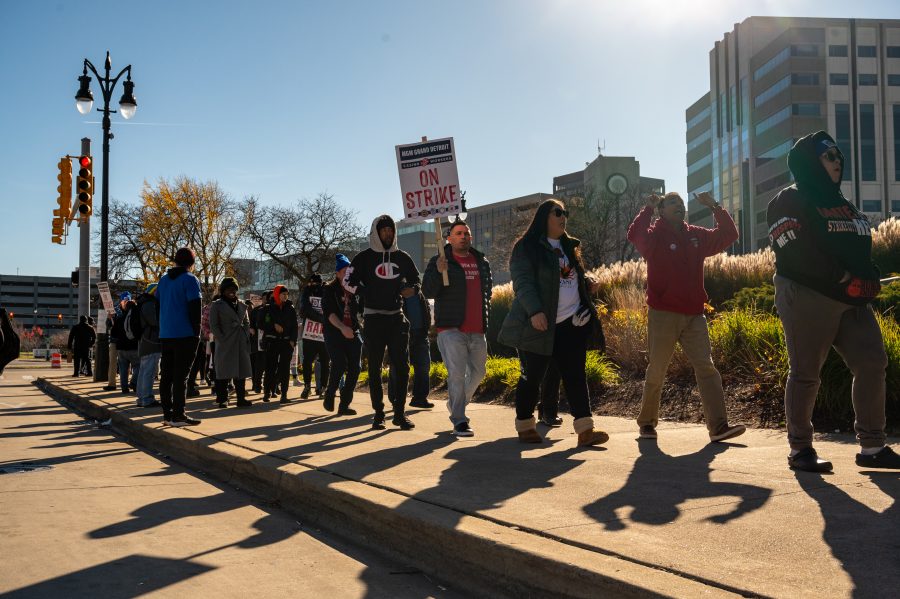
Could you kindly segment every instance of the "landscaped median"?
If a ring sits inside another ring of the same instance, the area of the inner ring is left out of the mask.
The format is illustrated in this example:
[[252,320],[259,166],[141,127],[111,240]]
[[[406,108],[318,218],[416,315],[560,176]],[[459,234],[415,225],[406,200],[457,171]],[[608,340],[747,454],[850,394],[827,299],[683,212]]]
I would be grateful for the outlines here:
[[[394,436],[408,433],[366,431],[367,419],[341,420],[323,414],[318,400],[275,409],[276,404],[257,404],[253,411],[207,410],[208,400],[190,400],[188,408],[204,422],[197,428],[163,427],[159,414],[133,407],[133,398],[102,392],[100,384],[77,379],[39,379],[35,384],[60,401],[92,419],[103,422],[125,438],[225,482],[251,492],[292,512],[305,527],[324,527],[353,541],[384,551],[473,595],[530,597],[667,596],[731,596],[725,588],[621,556],[594,547],[565,542],[543,532],[475,512],[462,511],[424,494],[405,492],[392,485],[371,480],[371,473],[415,462],[420,469],[445,467],[446,463],[427,461],[428,455],[453,441],[431,430],[420,438]],[[324,461],[318,458],[325,448],[337,454]],[[413,444],[391,443],[398,438]],[[492,476],[488,466],[482,475]]]

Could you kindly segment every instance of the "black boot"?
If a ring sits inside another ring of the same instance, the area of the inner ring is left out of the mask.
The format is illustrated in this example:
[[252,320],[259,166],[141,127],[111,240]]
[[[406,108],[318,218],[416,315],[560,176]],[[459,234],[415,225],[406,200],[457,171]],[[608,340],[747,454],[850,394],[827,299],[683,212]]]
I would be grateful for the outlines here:
[[329,412],[334,411],[334,406],[335,398],[334,394],[326,393],[323,402],[324,409]]

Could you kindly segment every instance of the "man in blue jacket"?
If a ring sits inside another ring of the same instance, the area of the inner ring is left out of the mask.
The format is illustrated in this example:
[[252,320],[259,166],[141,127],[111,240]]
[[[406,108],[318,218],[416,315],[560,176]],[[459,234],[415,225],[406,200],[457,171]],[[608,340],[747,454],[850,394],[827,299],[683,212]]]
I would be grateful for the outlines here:
[[201,291],[199,279],[192,272],[196,258],[193,250],[184,246],[175,252],[174,265],[159,281],[156,292],[159,305],[159,337],[161,352],[159,393],[164,415],[164,424],[175,426],[199,425],[201,421],[188,417],[185,413],[185,391],[189,372],[199,343],[201,312]]

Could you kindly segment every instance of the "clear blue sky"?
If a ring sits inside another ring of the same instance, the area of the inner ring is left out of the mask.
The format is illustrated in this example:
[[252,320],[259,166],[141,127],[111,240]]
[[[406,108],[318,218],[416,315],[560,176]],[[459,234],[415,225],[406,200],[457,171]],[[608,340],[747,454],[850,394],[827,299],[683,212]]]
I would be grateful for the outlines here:
[[[139,109],[130,123],[113,114],[110,197],[136,204],[143,183],[182,175],[216,182],[235,199],[256,194],[266,204],[284,204],[325,191],[356,211],[365,226],[382,210],[399,215],[401,204],[393,146],[428,137],[455,136],[461,186],[472,206],[551,189],[553,176],[577,170],[595,157],[598,138],[606,142],[605,154],[637,156],[644,175],[665,178],[668,189],[685,191],[684,109],[708,89],[708,51],[735,23],[753,15],[900,18],[900,3],[888,1],[691,1],[521,0],[256,2],[163,0],[154,2],[3,0],[0,24],[0,72],[3,88],[0,206],[0,273],[66,276],[78,262],[78,228],[73,228],[66,247],[50,243],[50,222],[55,205],[57,161],[62,154],[78,154],[82,136],[93,139],[99,210],[101,133],[98,115],[82,116],[75,110],[74,96],[84,57],[100,68],[109,49],[115,72],[131,63]],[[120,83],[113,96],[116,107],[122,91]],[[94,79],[95,108],[101,95]]]

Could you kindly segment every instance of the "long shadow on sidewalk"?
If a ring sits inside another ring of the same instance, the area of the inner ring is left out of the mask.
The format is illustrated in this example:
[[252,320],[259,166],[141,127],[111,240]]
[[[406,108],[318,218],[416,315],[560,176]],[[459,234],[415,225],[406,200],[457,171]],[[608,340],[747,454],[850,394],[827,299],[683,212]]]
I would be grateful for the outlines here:
[[624,530],[627,522],[615,514],[618,509],[631,507],[630,521],[653,525],[664,525],[675,521],[682,514],[679,506],[689,500],[725,496],[739,497],[740,501],[729,513],[713,516],[707,519],[713,523],[723,524],[762,507],[771,496],[772,489],[757,486],[726,482],[714,482],[710,481],[711,464],[717,455],[736,445],[725,443],[712,443],[695,453],[679,456],[670,456],[661,451],[655,440],[641,439],[639,443],[640,453],[626,482],[620,489],[595,502],[584,507],[583,511],[610,531]]
[[[795,472],[797,481],[806,493],[818,503],[824,522],[823,540],[831,547],[832,554],[852,580],[854,585],[853,598],[878,598],[896,596],[900,585],[900,542],[897,535],[900,530],[900,510],[897,499],[900,494],[900,472],[865,472],[884,494],[893,499],[893,503],[881,513],[853,498],[841,487],[828,483],[821,474]],[[802,560],[803,556],[798,554],[797,559]]]

